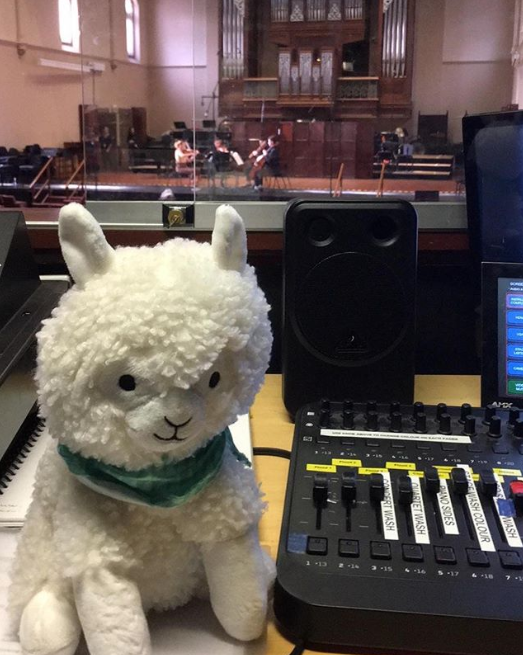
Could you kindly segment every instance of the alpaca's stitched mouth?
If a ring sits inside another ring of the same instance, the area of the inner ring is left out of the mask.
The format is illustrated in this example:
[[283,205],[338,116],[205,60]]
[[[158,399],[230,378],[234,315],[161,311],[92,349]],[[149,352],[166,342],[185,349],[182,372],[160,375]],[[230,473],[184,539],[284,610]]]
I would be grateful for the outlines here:
[[153,432],[154,437],[160,440],[165,442],[169,442],[174,440],[179,441],[183,441],[187,439],[187,437],[181,438],[177,436],[178,430],[183,427],[187,425],[192,420],[192,416],[186,421],[180,424],[175,424],[170,421],[164,415],[164,419],[168,425],[174,429],[174,434],[170,437],[163,437]]

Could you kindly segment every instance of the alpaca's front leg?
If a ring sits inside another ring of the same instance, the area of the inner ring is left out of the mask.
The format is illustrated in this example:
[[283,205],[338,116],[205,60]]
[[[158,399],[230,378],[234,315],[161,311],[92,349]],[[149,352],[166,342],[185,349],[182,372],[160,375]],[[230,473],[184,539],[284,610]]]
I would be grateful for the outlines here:
[[96,655],[150,655],[151,649],[149,632],[138,589],[134,583],[105,569],[87,571],[75,582],[74,589],[76,605],[90,654]]
[[226,631],[235,638],[246,641],[258,638],[262,634],[266,619],[268,599],[268,591],[274,576],[273,563],[268,564],[267,559],[261,549],[256,530],[254,529],[242,536],[225,542],[202,545],[203,559],[210,592],[210,599],[215,614]]

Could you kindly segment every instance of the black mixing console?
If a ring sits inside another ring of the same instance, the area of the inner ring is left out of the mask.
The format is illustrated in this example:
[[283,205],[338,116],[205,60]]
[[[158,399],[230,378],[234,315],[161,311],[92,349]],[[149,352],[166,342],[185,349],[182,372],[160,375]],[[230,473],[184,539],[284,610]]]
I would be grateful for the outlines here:
[[278,557],[274,610],[283,633],[311,648],[345,650],[379,650],[484,655],[521,655],[523,646],[523,411],[489,406],[481,410],[465,404],[460,407],[368,403],[323,401],[302,407],[297,416]]

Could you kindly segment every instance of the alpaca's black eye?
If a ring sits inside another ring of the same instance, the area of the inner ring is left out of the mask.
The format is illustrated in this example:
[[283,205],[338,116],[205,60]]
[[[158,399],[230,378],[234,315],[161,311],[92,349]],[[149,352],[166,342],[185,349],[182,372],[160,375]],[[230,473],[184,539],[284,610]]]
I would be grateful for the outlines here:
[[136,383],[135,379],[132,375],[128,374],[124,374],[119,378],[118,383],[119,387],[125,391],[133,391],[136,387]]
[[211,376],[209,380],[209,387],[211,388],[215,388],[218,384],[220,380],[220,376],[219,372],[215,371]]

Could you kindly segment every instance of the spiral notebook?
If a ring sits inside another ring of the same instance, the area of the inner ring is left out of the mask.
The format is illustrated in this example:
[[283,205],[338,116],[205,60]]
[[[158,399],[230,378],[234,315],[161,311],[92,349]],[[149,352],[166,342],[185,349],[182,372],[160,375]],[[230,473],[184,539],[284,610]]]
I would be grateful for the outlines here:
[[[17,456],[4,474],[0,476],[0,528],[20,528],[23,524],[31,499],[36,470],[40,459],[50,441],[50,437],[44,429],[43,422],[40,422],[30,435],[20,450]],[[250,429],[249,416],[246,414],[239,417],[237,421],[230,427],[232,436],[236,446],[252,463],[252,447]]]

